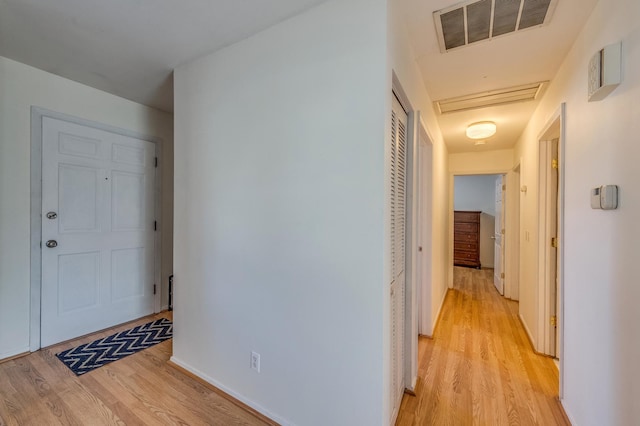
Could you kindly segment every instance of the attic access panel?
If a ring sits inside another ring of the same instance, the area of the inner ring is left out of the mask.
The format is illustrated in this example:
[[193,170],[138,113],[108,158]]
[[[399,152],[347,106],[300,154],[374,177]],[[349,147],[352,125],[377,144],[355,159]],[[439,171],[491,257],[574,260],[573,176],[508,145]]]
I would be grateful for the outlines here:
[[541,26],[549,22],[557,4],[557,0],[471,0],[437,11],[433,13],[441,51],[445,52],[474,43],[533,27]]

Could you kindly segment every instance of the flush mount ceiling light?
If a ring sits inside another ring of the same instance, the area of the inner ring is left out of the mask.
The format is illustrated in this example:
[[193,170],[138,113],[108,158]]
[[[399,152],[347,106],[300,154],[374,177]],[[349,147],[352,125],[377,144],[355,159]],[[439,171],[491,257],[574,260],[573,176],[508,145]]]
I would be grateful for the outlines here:
[[466,134],[468,138],[473,139],[486,139],[492,136],[496,133],[497,127],[495,123],[488,121],[480,122],[474,123],[468,126],[466,130]]

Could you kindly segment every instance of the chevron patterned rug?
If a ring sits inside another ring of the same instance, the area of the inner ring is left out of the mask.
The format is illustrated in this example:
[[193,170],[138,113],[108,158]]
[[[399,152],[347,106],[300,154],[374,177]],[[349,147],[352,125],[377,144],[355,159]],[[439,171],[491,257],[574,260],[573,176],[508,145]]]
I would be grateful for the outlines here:
[[102,366],[155,345],[172,337],[172,321],[163,318],[152,322],[124,331],[115,334],[56,354],[59,359],[78,376],[82,375]]

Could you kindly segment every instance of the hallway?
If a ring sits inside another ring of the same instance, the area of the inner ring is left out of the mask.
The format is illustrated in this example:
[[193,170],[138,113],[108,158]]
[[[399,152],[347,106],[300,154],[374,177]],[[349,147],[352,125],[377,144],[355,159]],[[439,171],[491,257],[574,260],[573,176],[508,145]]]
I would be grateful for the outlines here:
[[502,298],[493,286],[491,269],[483,270],[454,267],[454,287],[447,295],[433,339],[419,337],[419,366],[416,396],[404,395],[397,422],[397,426],[424,425],[569,425],[558,401],[558,371],[551,359],[534,353],[518,317],[518,303]]

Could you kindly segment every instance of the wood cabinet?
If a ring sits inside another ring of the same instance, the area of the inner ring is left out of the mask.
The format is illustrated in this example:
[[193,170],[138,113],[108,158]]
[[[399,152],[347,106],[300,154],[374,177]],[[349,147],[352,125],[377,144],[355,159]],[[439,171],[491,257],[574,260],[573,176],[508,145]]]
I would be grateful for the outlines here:
[[454,211],[454,265],[470,267],[481,268],[479,248],[480,246],[480,211]]

